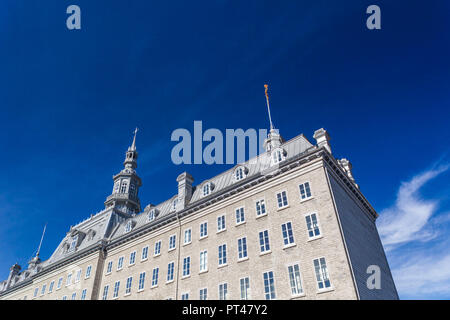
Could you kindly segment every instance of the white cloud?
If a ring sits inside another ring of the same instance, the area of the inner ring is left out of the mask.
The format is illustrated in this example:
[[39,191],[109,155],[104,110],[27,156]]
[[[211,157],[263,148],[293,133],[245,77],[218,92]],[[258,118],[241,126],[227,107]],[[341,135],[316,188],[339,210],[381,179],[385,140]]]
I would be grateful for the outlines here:
[[437,208],[438,200],[428,200],[422,199],[418,193],[419,189],[432,179],[449,169],[449,165],[426,171],[412,178],[410,181],[402,183],[399,189],[396,201],[394,205],[380,212],[380,217],[377,222],[379,232],[383,243],[386,247],[386,250],[389,251],[405,243],[416,240],[427,241],[437,236],[438,231],[427,223]]
[[450,253],[436,253],[432,254],[428,250],[413,254],[409,253],[403,257],[406,261],[392,271],[397,289],[400,293],[400,296],[406,298],[426,298],[432,295],[450,295]]

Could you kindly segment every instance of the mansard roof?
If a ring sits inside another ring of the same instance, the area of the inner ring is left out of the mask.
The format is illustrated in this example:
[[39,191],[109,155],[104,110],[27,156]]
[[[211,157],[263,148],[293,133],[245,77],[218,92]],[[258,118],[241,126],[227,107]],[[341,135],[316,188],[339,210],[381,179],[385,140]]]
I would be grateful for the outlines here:
[[[193,205],[197,202],[207,197],[214,197],[214,195],[236,183],[234,177],[234,173],[237,167],[242,166],[248,170],[246,177],[242,181],[250,179],[256,175],[263,172],[271,167],[271,156],[269,152],[265,152],[243,163],[239,164],[220,174],[212,178],[207,179],[199,183],[194,187],[193,194],[187,205]],[[148,221],[147,214],[150,210],[150,206],[146,206],[143,213],[137,215],[131,218],[135,223],[132,229],[136,229],[147,224],[156,224],[172,212],[171,208],[172,202],[177,198],[176,194],[169,199],[151,208],[156,208],[159,212],[158,216],[153,221]],[[280,145],[286,152],[286,161],[305,152],[314,147],[302,134]],[[120,227],[116,228],[109,240],[114,240],[121,237],[126,233],[125,230],[126,221],[124,221]],[[201,186],[206,182],[210,182],[215,186],[209,195],[203,197]]]

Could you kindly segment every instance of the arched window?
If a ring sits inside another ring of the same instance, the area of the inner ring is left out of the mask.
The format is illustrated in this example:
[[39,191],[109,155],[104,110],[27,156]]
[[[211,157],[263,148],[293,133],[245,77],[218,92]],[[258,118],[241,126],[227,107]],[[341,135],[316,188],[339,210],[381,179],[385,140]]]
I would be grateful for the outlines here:
[[239,167],[235,170],[234,177],[236,181],[237,181],[241,180],[246,177],[246,172],[245,168],[241,166],[242,167]]
[[280,148],[276,148],[272,153],[272,164],[277,164],[282,161],[285,160],[284,150]]
[[208,184],[207,182],[203,187],[203,196],[205,196],[209,195],[211,191],[210,186],[209,182]]
[[120,193],[126,193],[127,191],[128,182],[127,180],[123,180],[122,183]]
[[132,227],[132,221],[128,221],[125,226],[125,231],[126,233],[131,231]]

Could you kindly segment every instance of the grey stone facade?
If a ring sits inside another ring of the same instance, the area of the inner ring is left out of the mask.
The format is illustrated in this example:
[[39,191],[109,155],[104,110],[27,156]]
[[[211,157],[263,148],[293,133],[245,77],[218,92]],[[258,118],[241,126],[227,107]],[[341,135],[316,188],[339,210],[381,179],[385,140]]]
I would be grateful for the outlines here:
[[[314,146],[302,134],[286,142],[273,129],[265,142],[266,152],[219,175],[193,186],[194,177],[183,172],[174,183],[176,193],[166,201],[157,205],[147,205],[142,211],[138,194],[142,183],[136,171],[137,165],[136,136],[126,154],[123,171],[113,177],[114,184],[112,193],[105,202],[105,209],[72,227],[50,258],[42,262],[37,256],[23,272],[18,265],[12,266],[9,278],[0,283],[0,299],[182,299],[186,293],[190,299],[199,299],[201,290],[206,289],[207,299],[222,299],[226,283],[226,299],[241,299],[243,294],[242,284],[248,284],[247,299],[264,299],[268,297],[279,299],[399,299],[375,224],[377,214],[362,194],[351,173],[351,165],[346,159],[336,160],[332,154],[327,131],[320,129],[313,134],[318,143]],[[366,284],[368,276],[367,267],[375,264],[381,268],[381,289],[369,289]],[[218,218],[225,216],[224,229],[218,230]],[[207,251],[207,264],[201,264],[200,253]],[[201,226],[207,223],[207,235],[201,235]],[[246,239],[246,256],[243,252],[242,238]],[[155,254],[156,243],[160,243],[159,253]],[[244,215],[237,218],[237,208]],[[266,212],[261,211],[261,199]],[[186,271],[189,257],[189,275]],[[279,151],[278,156],[275,161],[274,153]]]

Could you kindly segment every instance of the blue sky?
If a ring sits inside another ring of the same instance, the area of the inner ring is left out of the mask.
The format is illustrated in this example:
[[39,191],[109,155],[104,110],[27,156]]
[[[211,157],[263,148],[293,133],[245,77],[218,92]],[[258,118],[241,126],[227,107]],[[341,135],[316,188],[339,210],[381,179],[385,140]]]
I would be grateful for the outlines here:
[[[49,257],[71,225],[102,209],[105,198],[112,190],[112,175],[119,172],[134,129],[138,127],[139,173],[144,182],[139,194],[143,205],[162,202],[176,193],[178,173],[189,171],[197,183],[228,169],[227,165],[173,165],[170,159],[172,131],[178,128],[193,129],[193,120],[203,120],[203,128],[268,128],[263,83],[269,83],[273,122],[287,140],[303,132],[311,142],[314,130],[323,127],[329,131],[335,156],[349,158],[354,165],[354,175],[364,194],[380,214],[379,227],[401,298],[450,299],[450,266],[449,235],[450,228],[449,173],[450,59],[448,1],[232,1],[220,0],[198,1],[126,1],[48,0],[44,3],[21,0],[7,0],[0,3],[0,139],[2,176],[0,183],[0,278],[5,279],[12,264],[18,261],[23,267],[36,250],[44,224],[49,223],[41,252],[43,258]],[[66,27],[66,7],[72,4],[80,5],[82,14],[82,30],[69,32]],[[370,31],[365,27],[366,8],[372,4],[380,5],[382,14],[382,30]]]

